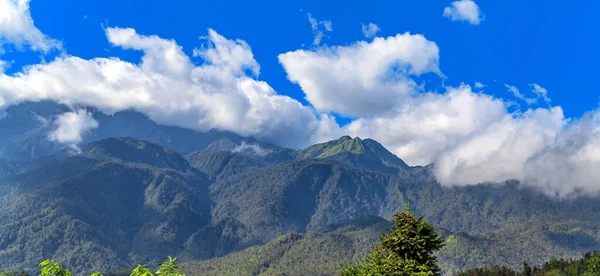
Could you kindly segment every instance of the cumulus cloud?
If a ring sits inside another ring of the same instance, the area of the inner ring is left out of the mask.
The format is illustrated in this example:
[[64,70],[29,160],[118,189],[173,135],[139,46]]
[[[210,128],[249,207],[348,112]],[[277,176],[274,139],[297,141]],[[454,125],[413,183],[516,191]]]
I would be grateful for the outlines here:
[[484,20],[483,15],[478,5],[474,1],[470,0],[462,0],[458,1],[453,1],[450,6],[449,6],[444,9],[443,16],[448,18],[453,21],[464,21],[469,23],[473,25],[478,25]]
[[141,35],[131,28],[106,28],[107,39],[114,46],[143,52],[141,62],[136,64],[113,58],[84,59],[74,56],[64,56],[47,63],[30,66],[13,75],[0,74],[0,109],[24,101],[50,100],[70,105],[94,107],[107,114],[129,109],[142,112],[158,123],[205,131],[213,128],[226,130],[291,147],[306,146],[321,127],[319,119],[312,109],[289,97],[277,94],[267,83],[253,78],[259,75],[259,66],[253,56],[249,45],[240,40],[229,40],[212,30],[208,30],[204,45],[194,50],[194,58],[200,59],[200,65],[195,65],[175,41],[154,36]]
[[379,37],[370,42],[360,41],[348,46],[320,47],[313,50],[300,50],[279,54],[279,60],[287,73],[289,80],[300,85],[306,95],[306,99],[319,111],[326,112],[334,112],[354,116],[366,115],[385,112],[391,110],[404,99],[412,95],[419,89],[419,84],[411,77],[429,73],[442,74],[439,68],[439,50],[436,44],[428,40],[424,36],[407,33],[385,38]]
[[320,21],[315,18],[309,13],[308,14],[309,23],[311,24],[311,28],[314,34],[313,45],[318,45],[322,42],[321,41],[325,35],[326,32],[330,32],[333,31],[332,24],[332,22],[328,20]]
[[394,111],[382,116],[360,118],[341,128],[332,126],[336,134],[375,138],[397,155],[412,165],[423,165],[433,163],[436,179],[444,185],[461,186],[489,182],[499,182],[511,179],[520,180],[523,184],[538,187],[550,195],[566,196],[581,193],[600,193],[600,175],[596,169],[600,164],[600,111],[594,111],[581,120],[574,121],[565,117],[560,107],[528,109],[523,112],[508,112],[506,101],[485,94],[473,92],[470,86],[462,85],[458,87],[450,87],[442,94],[433,92],[418,95],[406,101]]
[[380,30],[378,26],[377,25],[373,23],[369,23],[368,25],[362,24],[362,31],[363,35],[367,38],[371,38],[375,36],[378,31]]
[[517,87],[506,84],[505,85],[505,86],[508,90],[510,92],[517,98],[524,101],[525,102],[529,105],[536,103],[537,99],[538,98],[529,98],[522,94]]
[[481,89],[483,88],[487,85],[482,84],[484,83],[479,82],[475,82],[474,86],[476,87],[474,88]]
[[[445,92],[427,92],[417,87],[415,79],[420,73],[432,72],[444,77],[439,70],[437,46],[420,36],[406,34],[388,38],[377,38],[371,42],[358,42],[351,46],[323,47],[309,51],[301,50],[281,54],[279,58],[290,80],[300,85],[310,103],[318,110],[335,112],[345,116],[358,116],[342,128],[330,118],[322,116],[319,135],[313,135],[313,141],[332,139],[346,134],[376,139],[397,155],[412,165],[434,164],[434,173],[438,181],[444,185],[470,185],[485,182],[499,182],[511,179],[521,180],[524,185],[540,186],[547,194],[564,196],[582,192],[600,193],[599,175],[594,168],[600,165],[600,118],[600,112],[596,112],[587,119],[575,122],[565,117],[560,107],[532,108],[511,112],[508,108],[512,102],[475,91],[468,85],[463,84],[457,87],[447,87]],[[531,104],[538,98],[528,99],[515,86],[505,85],[516,97]],[[542,99],[548,92],[540,86],[531,84],[532,91]],[[392,84],[409,83],[410,90],[383,89],[391,87],[390,78]],[[480,92],[484,84],[474,84]]]
[[55,128],[48,136],[49,140],[60,143],[69,145],[74,147],[83,140],[83,135],[89,131],[97,128],[99,124],[92,116],[90,113],[83,109],[81,109],[74,111],[65,113],[60,115],[54,120]]
[[484,130],[493,123],[502,119],[507,115],[506,108],[502,100],[483,94],[473,92],[469,86],[463,85],[456,88],[450,88],[443,94],[434,92],[422,94],[407,99],[394,110],[384,115],[358,119],[345,126],[345,131],[353,136],[370,137],[379,141],[389,149],[410,164],[415,165],[425,165],[435,161],[435,157],[439,155],[446,150],[448,146],[459,144],[467,137],[474,133]]
[[26,46],[36,51],[47,52],[51,50],[61,48],[61,42],[50,38],[45,35],[38,29],[35,26],[29,10],[29,0],[0,0],[0,53],[7,44],[13,45],[20,49]]

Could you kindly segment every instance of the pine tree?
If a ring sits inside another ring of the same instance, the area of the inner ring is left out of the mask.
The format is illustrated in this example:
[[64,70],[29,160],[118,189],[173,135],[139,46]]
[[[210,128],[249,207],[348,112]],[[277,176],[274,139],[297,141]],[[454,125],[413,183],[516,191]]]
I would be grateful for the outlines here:
[[341,270],[340,274],[344,276],[381,275],[401,275],[420,276],[439,275],[440,271],[437,265],[437,260],[433,253],[443,247],[443,241],[435,231],[432,225],[423,220],[423,217],[418,217],[410,210],[410,200],[406,213],[401,213],[394,215],[393,224],[390,233],[381,235],[379,245],[375,246],[372,252],[365,258],[364,262],[346,267]]

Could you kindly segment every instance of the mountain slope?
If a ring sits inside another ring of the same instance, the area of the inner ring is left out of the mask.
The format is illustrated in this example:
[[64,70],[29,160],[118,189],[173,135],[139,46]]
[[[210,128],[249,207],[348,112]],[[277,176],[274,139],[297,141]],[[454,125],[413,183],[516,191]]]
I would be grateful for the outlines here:
[[191,168],[182,157],[170,154],[168,150],[147,142],[128,139],[110,139],[82,147],[81,155],[72,155],[65,151],[39,159],[20,168],[15,175],[0,179],[0,203],[3,207],[0,212],[0,260],[10,268],[34,269],[41,260],[48,258],[56,259],[77,273],[86,273],[94,270],[109,271],[137,262],[153,262],[163,259],[165,254],[179,254],[190,235],[210,223],[210,200],[208,196],[208,180],[203,174]]
[[188,275],[336,275],[339,267],[346,264],[350,261],[357,261],[362,259],[369,249],[369,245],[376,242],[379,234],[390,226],[390,222],[378,217],[363,217],[342,224],[334,225],[309,234],[285,234],[264,245],[252,247],[242,251],[220,258],[206,261],[183,263],[181,269]]
[[213,208],[213,223],[234,218],[238,222],[245,226],[244,232],[240,233],[243,244],[251,245],[266,242],[282,234],[293,232],[304,232],[322,227],[330,224],[343,222],[357,217],[374,214],[382,214],[389,218],[393,212],[405,205],[402,193],[396,189],[388,190],[388,188],[402,186],[400,179],[393,176],[355,168],[332,160],[302,160],[283,163],[219,181],[211,185],[211,196],[216,204]]
[[215,180],[251,171],[271,165],[271,164],[253,157],[234,152],[208,149],[192,153],[185,156],[191,166],[206,174],[211,180]]

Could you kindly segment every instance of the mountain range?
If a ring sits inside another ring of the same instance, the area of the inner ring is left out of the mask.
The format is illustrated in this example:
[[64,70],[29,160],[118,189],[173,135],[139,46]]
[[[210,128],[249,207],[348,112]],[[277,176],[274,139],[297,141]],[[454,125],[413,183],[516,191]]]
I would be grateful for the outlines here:
[[591,196],[563,199],[551,198],[535,189],[513,181],[472,185],[464,187],[445,187],[436,182],[432,172],[434,165],[411,167],[376,141],[346,136],[299,150],[288,149],[229,132],[214,130],[205,133],[157,124],[134,110],[111,115],[90,111],[100,126],[84,136],[77,152],[47,139],[55,117],[70,109],[66,106],[49,102],[21,104],[7,109],[0,123],[0,263],[10,269],[35,270],[40,261],[51,257],[78,274],[94,271],[112,272],[141,263],[156,263],[167,255],[178,256],[189,275],[300,275],[333,275],[341,265],[361,259],[390,224],[385,220],[406,209],[409,198],[413,211],[435,225],[447,242],[439,255],[441,266],[447,274],[476,266],[501,265],[518,268],[523,260],[538,264],[552,257],[580,257],[583,253],[600,248],[600,198]]

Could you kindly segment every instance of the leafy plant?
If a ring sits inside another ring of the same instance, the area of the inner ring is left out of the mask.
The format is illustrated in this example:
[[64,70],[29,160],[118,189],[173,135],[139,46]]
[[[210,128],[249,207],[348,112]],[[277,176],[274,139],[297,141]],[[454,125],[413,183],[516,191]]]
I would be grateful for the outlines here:
[[168,260],[166,262],[160,263],[158,264],[159,268],[156,272],[156,275],[163,276],[185,276],[185,275],[181,273],[177,273],[178,267],[175,263],[176,258],[172,258],[171,256],[168,256]]
[[56,262],[48,259],[40,263],[41,271],[40,276],[73,276],[73,274],[68,270],[61,267],[61,265]]
[[[177,258],[169,256],[167,261],[162,263],[158,263],[158,270],[154,273],[148,268],[144,265],[139,265],[131,271],[130,276],[155,276],[153,275],[162,276],[185,276],[185,274],[177,272],[179,268],[175,262]],[[74,276],[69,270],[63,268],[60,264],[53,260],[48,259],[40,263],[41,270],[40,272],[40,276]],[[7,273],[0,269],[0,276],[12,276],[17,274]],[[103,276],[103,274],[99,272],[95,272],[89,276]]]
[[144,265],[139,265],[134,269],[133,269],[130,275],[131,276],[153,276],[153,274],[150,269],[149,269]]

